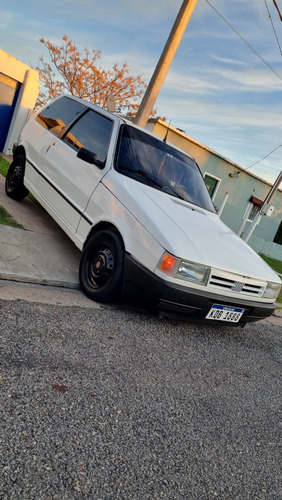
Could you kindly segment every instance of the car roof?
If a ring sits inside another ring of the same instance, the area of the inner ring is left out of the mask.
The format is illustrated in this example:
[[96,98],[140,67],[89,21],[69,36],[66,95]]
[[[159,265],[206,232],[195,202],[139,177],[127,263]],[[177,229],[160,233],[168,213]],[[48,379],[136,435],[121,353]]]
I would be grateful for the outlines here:
[[[122,116],[115,112],[113,113],[104,108],[92,103],[85,99],[69,94],[62,94],[51,101],[52,102],[61,98],[66,97],[81,103],[98,112],[103,111],[109,118],[113,116],[116,121],[117,119],[122,123],[127,124],[139,130],[141,130],[148,135],[161,142],[165,142],[164,140],[149,130],[140,126],[136,124],[131,120]],[[179,151],[190,158],[195,162],[195,158],[188,153],[179,148],[174,144],[167,142],[167,144],[176,150]]]

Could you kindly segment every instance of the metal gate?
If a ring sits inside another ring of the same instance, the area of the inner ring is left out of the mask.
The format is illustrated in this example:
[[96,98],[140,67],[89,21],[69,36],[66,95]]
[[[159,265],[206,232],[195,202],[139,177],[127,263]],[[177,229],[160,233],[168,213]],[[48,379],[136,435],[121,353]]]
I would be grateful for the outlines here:
[[7,76],[0,72],[0,152],[2,152],[6,141],[7,136],[10,126],[20,87],[20,83],[13,79]]

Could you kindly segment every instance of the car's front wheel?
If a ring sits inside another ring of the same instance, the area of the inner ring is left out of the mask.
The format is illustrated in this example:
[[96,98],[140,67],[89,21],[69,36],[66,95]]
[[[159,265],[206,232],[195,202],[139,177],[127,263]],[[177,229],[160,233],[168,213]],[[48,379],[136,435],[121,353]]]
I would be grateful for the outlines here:
[[29,192],[25,186],[23,181],[24,177],[25,160],[23,156],[19,155],[20,156],[15,157],[10,166],[6,177],[5,186],[6,195],[15,200],[19,201],[26,197]]
[[100,302],[111,302],[117,299],[120,295],[122,287],[124,263],[124,248],[122,240],[117,232],[110,230],[104,230],[93,235],[83,251],[80,263],[79,274],[80,283],[83,291],[90,299]]

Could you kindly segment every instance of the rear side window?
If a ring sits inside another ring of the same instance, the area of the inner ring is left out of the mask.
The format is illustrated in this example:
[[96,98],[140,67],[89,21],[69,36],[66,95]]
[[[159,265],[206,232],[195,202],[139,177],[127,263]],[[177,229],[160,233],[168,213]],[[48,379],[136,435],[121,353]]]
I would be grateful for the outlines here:
[[63,139],[66,142],[77,151],[82,147],[97,155],[97,159],[101,162],[105,162],[111,137],[113,126],[113,122],[109,119],[92,110],[90,110],[85,114],[72,126]]
[[78,102],[67,97],[62,97],[49,105],[40,112],[37,117],[37,121],[52,133],[56,136],[59,136],[64,128],[74,120],[86,107],[82,104]]

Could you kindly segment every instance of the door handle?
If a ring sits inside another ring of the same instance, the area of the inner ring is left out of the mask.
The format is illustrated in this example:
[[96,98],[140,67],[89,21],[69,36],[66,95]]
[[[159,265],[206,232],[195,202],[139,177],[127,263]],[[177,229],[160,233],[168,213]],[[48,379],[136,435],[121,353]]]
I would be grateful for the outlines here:
[[50,144],[47,149],[45,154],[47,154],[47,153],[51,147],[51,146],[55,146],[56,143],[55,142],[51,144]]

